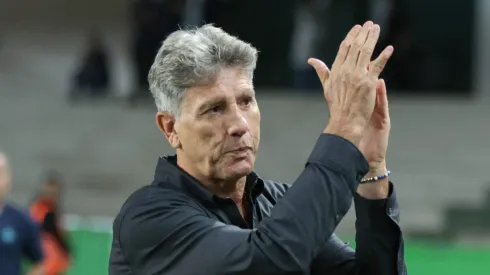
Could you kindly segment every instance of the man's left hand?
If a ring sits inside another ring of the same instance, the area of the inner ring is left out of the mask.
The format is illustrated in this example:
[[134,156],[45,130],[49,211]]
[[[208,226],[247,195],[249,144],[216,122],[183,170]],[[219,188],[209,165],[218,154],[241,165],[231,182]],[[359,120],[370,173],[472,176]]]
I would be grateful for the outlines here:
[[[369,171],[365,178],[368,178],[380,175],[387,172],[386,161],[386,156],[391,126],[387,96],[387,91],[385,83],[383,79],[379,79],[376,86],[376,101],[374,110],[368,126],[367,127],[360,142],[359,148],[368,162],[369,166]],[[383,199],[388,197],[389,189],[389,184],[388,177],[374,182],[361,184],[357,190],[358,194],[367,199]]]

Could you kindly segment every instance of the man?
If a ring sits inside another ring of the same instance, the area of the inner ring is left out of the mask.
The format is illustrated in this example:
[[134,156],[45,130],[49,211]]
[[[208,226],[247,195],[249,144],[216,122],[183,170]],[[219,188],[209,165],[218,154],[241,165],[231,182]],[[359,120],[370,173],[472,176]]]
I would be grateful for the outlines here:
[[110,86],[110,69],[108,52],[103,42],[102,36],[98,32],[94,31],[89,34],[87,44],[85,51],[81,57],[81,61],[74,76],[74,82],[69,94],[69,99],[73,102],[82,97],[95,97],[99,98],[107,96]]
[[32,264],[29,275],[43,275],[44,272],[42,264],[43,256],[40,243],[40,234],[38,226],[30,219],[28,214],[10,204],[6,203],[5,199],[11,184],[11,172],[9,168],[7,159],[4,154],[0,153],[0,274],[5,275],[20,275],[22,262],[24,258],[28,259]]
[[[390,46],[386,48],[375,61],[369,62],[380,32],[379,26],[368,21],[363,27],[355,26],[343,41],[331,71],[319,60],[310,58],[309,63],[315,68],[321,80],[330,112],[330,120],[316,144],[302,172],[292,186],[260,178],[253,170],[260,137],[260,113],[255,97],[252,80],[257,54],[256,48],[210,25],[188,31],[176,31],[165,40],[150,71],[149,80],[158,110],[155,122],[178,154],[159,159],[153,183],[138,190],[125,202],[114,222],[114,234],[109,269],[109,275],[143,274],[148,275],[252,274],[257,275],[292,274],[330,275],[365,274],[406,274],[403,252],[403,242],[398,222],[398,210],[393,186],[388,180],[385,160],[390,126],[385,84],[378,77],[394,49]],[[356,252],[332,233],[350,207],[354,196],[357,218]]]
[[56,175],[50,175],[42,184],[40,192],[30,207],[30,212],[32,219],[38,223],[42,230],[41,239],[45,257],[43,263],[45,271],[45,275],[57,275],[62,274],[68,270],[70,263],[70,251],[66,235],[61,223],[61,216],[60,201],[62,184]]

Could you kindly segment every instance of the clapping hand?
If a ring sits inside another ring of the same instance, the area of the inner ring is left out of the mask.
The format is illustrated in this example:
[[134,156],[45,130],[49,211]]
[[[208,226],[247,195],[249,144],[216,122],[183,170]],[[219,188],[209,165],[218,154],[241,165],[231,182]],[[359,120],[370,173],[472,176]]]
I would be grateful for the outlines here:
[[[369,164],[370,170],[367,176],[377,176],[386,172],[386,155],[390,130],[390,121],[385,82],[378,78],[393,52],[393,47],[389,46],[373,61],[370,61],[380,34],[380,26],[368,21],[362,27],[357,25],[352,28],[342,43],[331,70],[321,60],[309,58],[308,63],[314,67],[322,83],[324,94],[330,110],[330,120],[324,132],[338,135],[347,139],[357,146],[362,152]],[[361,185],[358,190],[359,194],[368,198],[379,198],[386,197],[388,193],[388,182],[385,178],[382,183],[375,186],[371,184]]]
[[324,94],[330,110],[330,119],[326,131],[344,137],[359,147],[362,137],[371,120],[376,103],[378,79],[393,51],[393,47],[389,46],[380,54],[378,58],[371,62],[371,58],[380,34],[380,27],[369,21],[362,26],[357,25],[352,28],[342,43],[331,70],[321,60],[309,58],[308,63],[314,67],[322,83]]

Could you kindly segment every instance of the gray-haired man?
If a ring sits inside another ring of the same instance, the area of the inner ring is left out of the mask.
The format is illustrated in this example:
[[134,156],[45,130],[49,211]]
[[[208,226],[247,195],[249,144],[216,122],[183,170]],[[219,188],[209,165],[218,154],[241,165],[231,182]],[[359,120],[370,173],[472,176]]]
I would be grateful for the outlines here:
[[[208,24],[198,29],[176,31],[165,40],[148,76],[157,107],[156,124],[176,151],[176,156],[162,157],[158,162],[153,183],[138,190],[124,204],[114,223],[114,234],[109,270],[110,275],[142,274],[147,275],[165,274],[170,275],[231,274],[272,275],[277,274],[382,275],[406,273],[403,255],[403,242],[398,222],[397,204],[392,184],[388,180],[385,159],[390,129],[390,123],[384,82],[378,78],[393,50],[390,46],[372,63],[371,56],[380,32],[379,26],[368,21],[363,27],[355,26],[343,41],[331,71],[319,60],[310,58],[309,63],[315,68],[322,82],[330,113],[330,119],[312,152],[304,170],[292,186],[260,178],[253,170],[260,137],[260,114],[252,82],[257,56],[256,48]],[[350,207],[354,196],[357,218],[357,252],[344,244],[333,232]]]

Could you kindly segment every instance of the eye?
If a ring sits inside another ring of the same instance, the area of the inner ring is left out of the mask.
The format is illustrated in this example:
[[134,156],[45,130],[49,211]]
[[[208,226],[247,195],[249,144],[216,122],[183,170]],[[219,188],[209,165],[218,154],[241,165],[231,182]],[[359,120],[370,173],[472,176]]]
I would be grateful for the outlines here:
[[242,98],[240,102],[240,105],[248,107],[249,106],[254,102],[254,98],[250,96],[246,96]]
[[219,105],[215,106],[207,110],[209,111],[206,112],[213,114],[220,113],[224,110],[223,106]]

